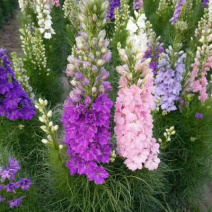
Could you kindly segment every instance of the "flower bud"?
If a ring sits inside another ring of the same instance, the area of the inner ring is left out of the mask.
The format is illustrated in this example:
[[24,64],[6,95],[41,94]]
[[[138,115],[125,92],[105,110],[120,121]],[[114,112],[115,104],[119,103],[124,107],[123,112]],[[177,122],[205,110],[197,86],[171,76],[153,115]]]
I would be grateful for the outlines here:
[[112,56],[110,51],[109,51],[103,56],[103,60],[106,62],[109,62],[110,61]]
[[124,49],[118,49],[119,53],[120,56],[122,61],[125,63],[129,62],[128,61],[128,55],[127,57],[126,53]]
[[104,39],[106,35],[106,30],[101,30],[99,33],[98,38],[100,39]]
[[92,87],[92,93],[96,93],[97,89],[96,87]]
[[49,103],[48,102],[47,100],[44,100],[44,104],[45,106]]
[[98,43],[98,40],[95,36],[93,39],[93,44],[95,47]]
[[53,126],[53,122],[51,120],[49,123],[49,127],[52,127]]
[[100,67],[104,65],[105,64],[105,60],[101,59],[100,58],[97,62],[97,66]]
[[93,20],[95,23],[98,19],[97,15],[95,14],[93,14]]
[[40,104],[43,104],[44,102],[40,97],[38,100]]
[[128,73],[126,77],[127,77],[127,79],[131,81],[132,79],[132,73]]
[[47,114],[47,115],[49,118],[52,117],[52,111],[50,110]]
[[59,145],[59,148],[60,150],[63,149],[63,145]]
[[69,81],[71,82],[72,86],[74,86],[74,88],[77,84],[78,83],[74,80]]
[[47,144],[49,141],[46,139],[42,139],[41,142],[45,144]]
[[53,130],[56,131],[57,131],[59,127],[60,126],[56,125],[54,127],[53,125]]
[[52,141],[52,137],[53,136],[49,135],[47,137],[49,141]]

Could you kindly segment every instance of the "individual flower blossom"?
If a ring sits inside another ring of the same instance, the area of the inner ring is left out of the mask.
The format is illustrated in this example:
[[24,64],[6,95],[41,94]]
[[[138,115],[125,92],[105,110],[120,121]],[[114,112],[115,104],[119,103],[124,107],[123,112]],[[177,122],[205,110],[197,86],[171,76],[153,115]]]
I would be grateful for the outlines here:
[[29,190],[30,186],[33,185],[32,179],[31,181],[28,177],[25,178],[20,178],[19,182],[17,182],[19,186],[22,190]]
[[16,120],[20,118],[24,120],[28,120],[32,119],[35,114],[35,108],[32,101],[25,92],[22,88],[18,81],[15,79],[14,72],[11,68],[11,63],[7,58],[6,54],[6,50],[2,49],[0,49],[0,101],[0,116],[5,116],[9,119],[12,120]]
[[[182,88],[181,83],[181,82],[183,78],[182,74],[185,72],[185,65],[184,61],[186,57],[186,55],[183,51],[175,53],[173,53],[173,49],[170,47],[165,51],[167,52],[162,54],[162,58],[159,62],[158,66],[159,70],[157,73],[155,81],[156,90],[155,93],[155,97],[156,99],[160,97],[160,106],[162,110],[169,112],[176,110],[177,108],[175,104],[178,99],[179,101],[179,96]],[[172,68],[171,62],[172,64],[172,62],[173,59],[175,62]]]
[[107,20],[114,19],[115,19],[115,11],[114,13],[115,8],[120,7],[120,0],[109,0],[110,6],[110,7],[108,11],[107,17],[106,18]]
[[9,192],[16,193],[16,191],[15,190],[21,186],[17,183],[15,183],[11,181],[10,180],[9,184],[5,185],[4,187],[8,193]]
[[196,119],[202,119],[203,118],[203,114],[199,113],[196,113],[195,115]]
[[0,195],[0,202],[2,202],[6,200],[5,198]]
[[12,208],[20,206],[22,202],[25,197],[26,196],[24,196],[19,198],[15,197],[13,200],[9,201],[8,200],[9,208]]
[[17,159],[10,157],[9,162],[8,168],[15,174],[19,171],[21,167]]
[[143,0],[134,0],[133,2],[133,6],[134,10],[138,10],[142,8],[143,8]]
[[186,2],[186,0],[178,0],[177,2],[173,16],[170,20],[171,23],[173,24],[177,21],[179,17],[183,6]]

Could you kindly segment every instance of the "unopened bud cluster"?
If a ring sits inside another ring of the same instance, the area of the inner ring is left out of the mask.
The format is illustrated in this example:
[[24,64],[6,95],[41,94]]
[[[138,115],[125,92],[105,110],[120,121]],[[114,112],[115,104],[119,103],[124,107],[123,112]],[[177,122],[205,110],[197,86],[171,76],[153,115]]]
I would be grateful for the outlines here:
[[78,17],[77,17],[79,13],[79,9],[78,2],[77,0],[65,0],[63,5],[64,15],[65,18],[69,19],[72,24],[77,25],[77,24],[79,21],[78,22]]
[[113,150],[111,156],[110,161],[113,162],[114,162],[117,156],[115,152],[115,150]]
[[[46,144],[50,143],[54,143],[57,142],[56,136],[56,132],[58,129],[59,128],[58,125],[54,125],[52,121],[51,122],[52,112],[51,110],[49,111],[46,110],[46,105],[47,107],[48,101],[46,100],[42,100],[44,99],[39,98],[38,102],[35,105],[35,106],[39,111],[39,112],[43,115],[39,117],[40,123],[41,121],[44,125],[41,126],[41,129],[46,133],[47,137],[44,139],[42,139],[42,143]],[[62,147],[60,144],[59,148],[61,149]]]
[[17,58],[17,54],[14,52],[10,55],[12,55],[12,58],[14,70],[16,78],[18,81],[22,86],[22,87],[32,100],[34,100],[35,95],[34,94],[32,90],[32,88],[29,84],[29,77],[27,75],[27,71],[28,70],[24,69],[24,64],[22,58]]
[[164,139],[163,141],[160,137],[158,140],[158,142],[159,142],[162,149],[165,149],[167,146],[168,142],[172,141],[171,140],[171,136],[175,135],[176,133],[175,128],[174,130],[174,126],[173,126],[169,128],[165,130],[165,131],[163,135],[164,135]]
[[22,48],[24,53],[26,57],[25,60],[30,60],[31,62],[34,66],[34,68],[37,72],[38,69],[40,71],[37,73],[41,73],[41,71],[46,70],[48,75],[50,70],[48,69],[47,68],[47,60],[45,52],[45,46],[44,46],[42,37],[40,31],[37,29],[32,25],[27,25],[29,26],[25,26],[20,30],[21,34]]

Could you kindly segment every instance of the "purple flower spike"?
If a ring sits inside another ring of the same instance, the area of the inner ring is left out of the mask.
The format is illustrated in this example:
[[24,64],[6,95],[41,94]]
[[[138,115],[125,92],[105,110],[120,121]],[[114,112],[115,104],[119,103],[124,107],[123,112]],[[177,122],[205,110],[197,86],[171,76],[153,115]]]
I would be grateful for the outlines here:
[[[95,103],[91,103],[91,104],[87,110],[87,105],[80,105],[82,104],[73,105],[70,103],[70,99],[65,102],[64,107],[64,113],[62,121],[65,128],[66,134],[64,138],[64,144],[65,142],[68,150],[67,153],[70,157],[67,166],[71,175],[77,174],[86,174],[88,178],[98,184],[104,183],[104,179],[108,177],[109,175],[102,166],[98,167],[100,163],[101,164],[108,163],[110,160],[110,156],[112,149],[112,145],[110,142],[110,134],[109,130],[110,124],[109,120],[111,116],[110,114],[110,110],[113,104],[111,100],[108,98],[108,94],[102,94],[96,98]],[[85,101],[90,103],[91,100],[88,96]]]
[[13,200],[9,201],[8,200],[9,208],[12,208],[20,206],[22,202],[25,197],[26,196],[24,196],[19,198],[15,197]]
[[32,101],[25,92],[22,88],[21,86],[15,78],[15,76],[14,72],[11,68],[11,63],[7,58],[5,49],[0,49],[0,116],[5,116],[9,119],[14,121],[20,118],[24,120],[28,120],[32,119],[36,112],[35,113],[35,108]]
[[195,119],[202,119],[203,118],[203,114],[199,113],[196,113],[195,117],[197,118]]
[[176,5],[173,17],[170,19],[171,24],[173,24],[177,21],[179,17],[183,6],[186,2],[186,0],[178,0]]
[[111,19],[115,19],[115,13],[114,12],[115,8],[120,7],[120,0],[111,0],[109,1],[110,5],[110,6],[106,19],[108,21]]

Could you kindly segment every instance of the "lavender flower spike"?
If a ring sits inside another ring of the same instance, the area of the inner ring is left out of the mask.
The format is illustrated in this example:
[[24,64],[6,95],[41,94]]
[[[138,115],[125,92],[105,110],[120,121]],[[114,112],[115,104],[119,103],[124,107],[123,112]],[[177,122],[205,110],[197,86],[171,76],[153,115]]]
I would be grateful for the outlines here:
[[186,0],[178,0],[176,5],[173,17],[170,19],[171,24],[173,24],[177,21],[179,17],[183,6],[186,2]]

